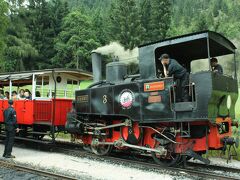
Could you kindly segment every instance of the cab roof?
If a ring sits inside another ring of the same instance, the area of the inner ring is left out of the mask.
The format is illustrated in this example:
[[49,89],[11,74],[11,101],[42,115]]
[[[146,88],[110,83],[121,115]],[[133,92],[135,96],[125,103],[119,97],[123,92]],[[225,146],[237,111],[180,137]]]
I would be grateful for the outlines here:
[[236,48],[234,44],[232,42],[222,35],[216,32],[210,31],[206,30],[208,31],[203,31],[174,37],[146,44],[139,46],[139,48],[146,49],[146,47],[149,51],[151,47],[154,53],[155,51],[156,57],[160,57],[160,55],[164,53],[169,53],[170,57],[186,63],[186,61],[192,61],[192,60],[208,58],[208,41],[209,43],[209,52],[210,57],[220,56],[234,53]]

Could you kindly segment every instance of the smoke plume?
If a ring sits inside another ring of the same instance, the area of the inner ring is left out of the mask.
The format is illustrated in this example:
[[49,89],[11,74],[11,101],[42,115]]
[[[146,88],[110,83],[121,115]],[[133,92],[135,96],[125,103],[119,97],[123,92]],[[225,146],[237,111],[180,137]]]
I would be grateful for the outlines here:
[[124,48],[124,47],[117,42],[111,42],[111,43],[102,47],[96,48],[98,49],[91,51],[94,52],[99,53],[103,55],[110,55],[112,58],[115,57],[119,59],[119,61],[125,62],[126,63],[137,62],[138,58],[138,48],[134,48],[133,50],[125,49]]

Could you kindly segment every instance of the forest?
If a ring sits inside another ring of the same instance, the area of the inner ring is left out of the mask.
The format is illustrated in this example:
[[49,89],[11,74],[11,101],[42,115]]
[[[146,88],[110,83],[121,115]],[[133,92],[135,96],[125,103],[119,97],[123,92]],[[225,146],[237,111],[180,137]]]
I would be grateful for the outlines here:
[[221,33],[231,40],[240,48],[240,10],[240,0],[126,0],[0,0],[0,72],[6,72],[52,68],[76,68],[91,71],[90,52],[95,49],[113,42],[118,42],[126,49],[131,50],[144,43],[160,40],[165,38],[208,29]]

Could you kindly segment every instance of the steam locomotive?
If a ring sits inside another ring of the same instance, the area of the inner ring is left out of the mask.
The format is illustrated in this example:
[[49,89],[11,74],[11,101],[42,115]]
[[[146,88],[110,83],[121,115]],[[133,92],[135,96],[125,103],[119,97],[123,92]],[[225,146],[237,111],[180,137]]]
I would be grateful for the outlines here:
[[[232,147],[238,145],[238,139],[232,136],[232,127],[238,124],[234,122],[235,114],[235,106],[238,95],[238,88],[236,68],[232,76],[223,75],[212,72],[209,65],[209,70],[191,73],[191,61],[199,59],[204,59],[208,60],[212,57],[227,55],[231,54],[234,55],[233,65],[236,67],[235,48],[233,43],[219,33],[208,31],[199,32],[171,38],[139,46],[139,74],[131,75],[127,75],[127,65],[121,62],[111,62],[106,65],[106,80],[102,80],[102,59],[100,54],[92,52],[92,65],[93,69],[94,83],[85,90],[77,90],[75,93],[75,111],[68,114],[66,126],[66,130],[82,140],[85,146],[89,148],[97,155],[107,155],[114,148],[126,151],[133,150],[147,156],[151,155],[157,163],[166,166],[172,166],[177,164],[184,159],[195,158],[207,164],[210,163],[208,159],[201,156],[211,150],[226,150],[227,146]],[[179,90],[177,83],[173,77],[162,78],[159,73],[162,69],[162,65],[158,58],[162,53],[168,53],[171,58],[178,60],[179,63],[185,66],[190,75],[190,79],[188,85],[190,98],[188,102],[182,102],[178,100]]]

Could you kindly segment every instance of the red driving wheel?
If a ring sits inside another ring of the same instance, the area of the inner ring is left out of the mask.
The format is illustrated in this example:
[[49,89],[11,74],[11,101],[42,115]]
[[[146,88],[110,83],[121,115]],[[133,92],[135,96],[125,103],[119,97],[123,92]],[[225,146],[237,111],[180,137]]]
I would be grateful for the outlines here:
[[131,144],[136,144],[134,145],[138,144],[142,136],[142,129],[137,122],[135,122],[131,125],[133,126],[123,126],[121,129],[121,135],[124,141]]

